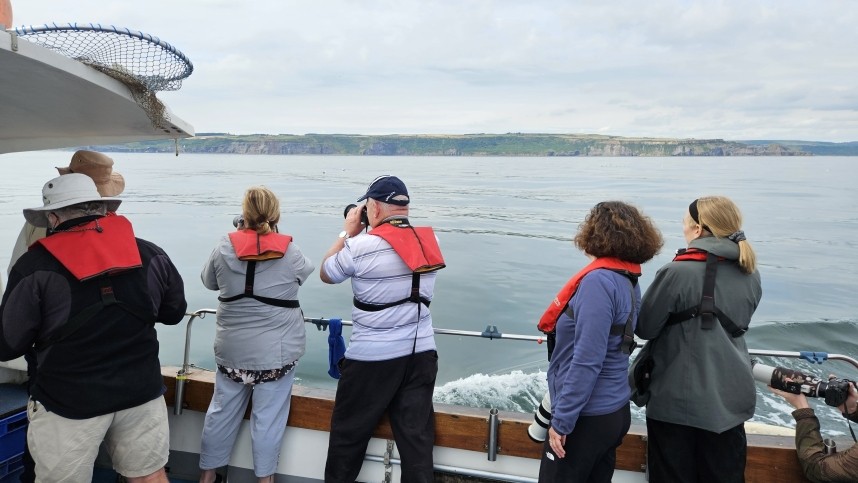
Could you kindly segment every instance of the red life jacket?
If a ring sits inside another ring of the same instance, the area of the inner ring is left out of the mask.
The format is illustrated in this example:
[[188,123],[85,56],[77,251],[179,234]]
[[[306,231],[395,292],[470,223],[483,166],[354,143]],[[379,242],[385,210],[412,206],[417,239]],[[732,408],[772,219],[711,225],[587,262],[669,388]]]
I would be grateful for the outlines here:
[[248,261],[253,260],[258,261],[282,258],[285,254],[288,247],[292,240],[292,236],[275,233],[270,233],[263,235],[259,235],[255,230],[249,229],[235,231],[228,234],[237,256],[239,260]]
[[126,217],[109,213],[108,215],[72,228],[68,231],[60,231],[37,241],[33,244],[40,244],[80,281],[86,280],[104,274],[110,274],[129,269],[142,267],[142,263],[132,226]]
[[300,308],[299,300],[269,298],[254,294],[254,285],[256,266],[257,262],[282,258],[292,240],[291,236],[272,232],[261,236],[254,230],[246,229],[229,233],[229,237],[238,259],[247,262],[245,281],[245,289],[243,293],[227,297],[219,296],[218,300],[222,302],[232,302],[247,297],[269,305],[287,308]]
[[673,261],[706,261],[708,252],[704,250],[696,248],[688,248],[677,251]]
[[574,295],[582,279],[590,272],[597,269],[608,269],[621,272],[627,272],[636,277],[641,276],[641,269],[640,264],[628,262],[616,258],[606,257],[602,257],[594,260],[582,269],[569,280],[563,287],[540,318],[537,326],[539,330],[545,333],[552,333],[555,329],[556,323],[560,316],[566,309],[569,302]]
[[412,271],[412,285],[410,295],[397,301],[383,304],[369,303],[353,298],[353,305],[360,310],[374,312],[383,310],[410,302],[418,304],[418,323],[419,321],[419,304],[430,306],[431,301],[420,295],[420,274],[440,270],[446,266],[435,236],[431,227],[412,227],[406,219],[393,219],[372,229],[369,234],[380,237],[389,243],[394,250]]
[[446,266],[434,233],[431,227],[412,227],[407,224],[407,220],[394,219],[372,229],[369,234],[381,237],[386,240],[412,271],[418,273],[424,273],[439,270]]

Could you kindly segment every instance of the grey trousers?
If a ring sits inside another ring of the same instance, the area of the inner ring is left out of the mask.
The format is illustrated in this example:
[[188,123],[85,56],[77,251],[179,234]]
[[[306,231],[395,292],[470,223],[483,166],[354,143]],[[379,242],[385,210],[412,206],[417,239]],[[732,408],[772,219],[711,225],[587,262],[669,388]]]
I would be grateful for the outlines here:
[[252,406],[250,424],[254,470],[257,477],[264,477],[274,474],[278,465],[281,445],[284,435],[291,402],[291,393],[295,375],[294,369],[277,381],[266,382],[252,386],[234,382],[218,370],[216,374],[215,389],[213,397],[206,414],[201,443],[200,468],[204,470],[218,468],[228,464],[243,416],[252,393]]

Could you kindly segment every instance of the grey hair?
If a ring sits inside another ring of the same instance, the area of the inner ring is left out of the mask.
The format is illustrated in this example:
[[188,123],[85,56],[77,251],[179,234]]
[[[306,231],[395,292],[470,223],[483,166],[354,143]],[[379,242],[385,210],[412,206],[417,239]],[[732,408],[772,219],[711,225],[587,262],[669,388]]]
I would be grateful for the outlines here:
[[60,220],[62,222],[69,220],[86,216],[99,215],[104,216],[107,212],[107,207],[105,202],[101,201],[90,201],[72,205],[67,207],[59,208],[52,211]]
[[[382,214],[397,214],[408,213],[409,209],[408,205],[402,206],[389,203],[373,199],[381,208]],[[406,199],[407,197],[399,195]],[[397,199],[400,197],[396,197],[393,199]]]

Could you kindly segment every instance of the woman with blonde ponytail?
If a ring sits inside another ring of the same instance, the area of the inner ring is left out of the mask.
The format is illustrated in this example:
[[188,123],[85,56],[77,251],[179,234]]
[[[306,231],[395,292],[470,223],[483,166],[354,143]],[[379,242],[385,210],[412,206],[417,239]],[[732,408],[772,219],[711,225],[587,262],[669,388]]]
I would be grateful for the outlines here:
[[214,347],[217,369],[214,394],[206,415],[202,436],[200,461],[201,483],[216,482],[215,469],[228,464],[241,420],[252,392],[251,437],[255,473],[260,483],[273,482],[286,425],[296,364],[305,351],[304,321],[297,298],[299,287],[314,270],[314,266],[292,241],[293,237],[277,232],[281,215],[279,201],[271,190],[262,186],[248,189],[242,203],[242,215],[234,221],[237,229],[221,239],[203,269],[201,278],[206,288],[218,291],[217,327]]
[[648,437],[648,469],[651,482],[712,482],[735,483],[744,482],[746,443],[744,423],[754,415],[756,396],[749,355],[744,337],[762,295],[760,276],[756,268],[756,256],[742,229],[742,217],[737,205],[722,195],[697,198],[689,206],[683,221],[683,232],[689,247],[679,250],[673,261],[660,269],[643,297],[636,334],[647,341],[653,364],[646,412]]

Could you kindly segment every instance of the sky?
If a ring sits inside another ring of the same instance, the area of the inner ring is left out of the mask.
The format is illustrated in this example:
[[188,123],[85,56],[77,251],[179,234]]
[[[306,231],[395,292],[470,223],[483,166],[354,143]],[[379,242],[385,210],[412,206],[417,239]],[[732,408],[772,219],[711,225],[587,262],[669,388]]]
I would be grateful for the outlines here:
[[607,1],[547,0],[147,0],[138,2],[94,0],[12,0],[15,26],[77,22],[115,25],[152,34],[180,49],[193,62],[195,70],[179,91],[158,93],[175,114],[202,132],[293,134],[320,133],[381,134],[564,133],[647,137],[843,141],[858,141],[858,3],[853,1],[761,0],[611,0]]

